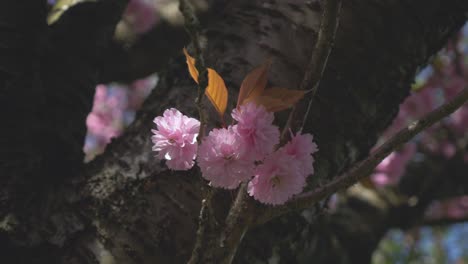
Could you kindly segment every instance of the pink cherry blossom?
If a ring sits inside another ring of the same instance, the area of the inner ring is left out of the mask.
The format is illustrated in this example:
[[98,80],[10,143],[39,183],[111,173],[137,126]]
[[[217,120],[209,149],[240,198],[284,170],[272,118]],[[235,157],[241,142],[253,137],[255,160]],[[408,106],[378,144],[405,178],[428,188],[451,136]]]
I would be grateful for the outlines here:
[[398,151],[393,152],[388,156],[377,166],[373,175],[372,176],[372,181],[377,185],[382,186],[389,185],[393,185],[397,184],[400,179],[404,174],[407,163],[409,162],[416,152],[416,144],[412,143],[407,143],[409,144],[404,145],[402,149]]
[[235,126],[221,129],[213,129],[206,138],[205,137],[200,147],[197,162],[202,172],[202,176],[209,181],[213,187],[219,187],[229,189],[237,188],[240,183],[249,179],[253,176],[254,166],[254,161],[246,156],[245,147],[241,144],[242,140],[239,135],[235,132]]
[[456,153],[456,146],[451,142],[447,140],[444,141],[440,143],[441,147],[441,149],[440,149],[443,156],[448,159],[452,158]]
[[[437,55],[436,63],[428,66],[417,75],[415,89],[401,105],[398,115],[393,122],[392,126],[387,129],[379,140],[379,145],[414,120],[419,119],[441,104],[454,98],[467,84],[468,71],[466,57],[468,49],[458,47],[460,54],[455,54],[458,43],[453,43]],[[419,151],[430,156],[439,156],[446,159],[457,158],[466,147],[466,141],[468,134],[468,106],[464,105],[451,115],[445,118],[438,123],[426,129],[411,141],[418,145]],[[402,151],[394,152],[383,161],[375,170],[372,179],[378,185],[394,185],[405,172],[407,164],[415,154],[414,150],[407,151],[405,146]],[[467,34],[459,39],[458,45],[467,42]],[[464,154],[464,159],[468,163],[468,154]],[[464,55],[458,60],[457,55]]]
[[105,142],[108,143],[110,142],[111,138],[117,137],[120,133],[120,129],[112,125],[115,119],[120,118],[120,116],[116,116],[121,113],[116,114],[112,113],[108,113],[92,112],[87,116],[86,123],[90,132],[96,134],[102,135],[103,138],[105,138]]
[[145,78],[137,80],[130,84],[128,88],[128,108],[132,110],[139,110],[142,105],[144,101],[151,91],[156,85],[159,79],[158,79],[157,75],[153,74]]
[[299,133],[292,137],[291,141],[289,142],[283,147],[285,152],[292,157],[295,161],[299,162],[299,166],[301,173],[304,177],[314,173],[313,163],[314,161],[312,154],[318,151],[317,145],[313,141],[313,137],[310,133],[302,134]]
[[420,118],[429,112],[433,109],[435,109],[438,104],[434,92],[435,91],[434,87],[426,87],[414,93],[411,96],[407,97],[403,104],[399,107],[401,112],[412,121]]
[[158,20],[152,1],[144,0],[130,0],[124,13],[124,17],[127,21],[137,33],[144,33],[151,29]]
[[158,158],[167,160],[166,164],[170,169],[177,170],[187,170],[193,167],[196,156],[198,146],[196,140],[197,136],[199,132],[200,122],[196,119],[185,116],[175,108],[165,110],[163,117],[159,116],[154,119],[154,123],[157,125],[157,129],[151,131],[155,134],[151,137],[154,144],[152,150],[158,152]]
[[293,196],[301,192],[306,183],[306,179],[301,172],[298,162],[295,162],[293,157],[284,151],[280,150],[268,156],[267,156],[263,163],[256,168],[254,178],[248,183],[248,193],[257,200],[265,204],[278,205],[283,204]]
[[385,131],[381,139],[386,139],[392,136],[398,132],[398,131],[407,126],[412,122],[419,119],[432,110],[435,109],[438,105],[437,99],[435,95],[437,90],[435,86],[428,86],[411,93],[400,106],[400,108],[397,117],[393,121],[392,125]]
[[279,142],[279,131],[278,127],[272,124],[274,117],[273,113],[266,111],[264,107],[255,105],[254,103],[249,103],[239,107],[239,109],[234,109],[232,112],[232,116],[238,123],[236,131],[241,137],[245,141],[244,144],[249,147],[248,153],[249,152],[255,160],[262,160],[267,155],[273,152],[274,148]]
[[115,87],[112,89],[108,88],[104,85],[98,85],[96,88],[93,107],[91,113],[87,116],[86,122],[89,132],[90,133],[100,138],[102,142],[109,143],[112,138],[119,136],[123,128],[123,124],[119,121],[123,118],[123,109],[126,105],[126,101],[123,99],[125,95],[125,90],[119,87]]
[[458,76],[456,75],[458,74],[452,74],[446,81],[443,85],[444,90],[444,94],[446,98],[447,99],[451,99],[457,95],[466,86],[466,82],[465,78]]
[[468,215],[468,196],[460,196],[462,197],[451,198],[443,200],[436,201],[431,204],[425,213],[425,218],[437,220],[435,219],[445,219],[450,218],[448,219],[466,218]]
[[468,135],[468,105],[465,105],[460,108],[451,115],[449,121],[449,126],[456,135],[462,137]]

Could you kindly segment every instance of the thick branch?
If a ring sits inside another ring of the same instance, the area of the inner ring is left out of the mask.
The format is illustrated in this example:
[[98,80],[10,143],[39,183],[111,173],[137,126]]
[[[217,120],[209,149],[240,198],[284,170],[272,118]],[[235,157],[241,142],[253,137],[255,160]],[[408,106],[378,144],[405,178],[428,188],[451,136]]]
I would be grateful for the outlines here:
[[78,4],[65,12],[58,22],[49,28],[46,23],[46,1],[14,1],[0,2],[0,52],[2,59],[0,63],[0,85],[1,95],[0,110],[5,127],[0,133],[2,149],[0,153],[0,194],[1,198],[0,219],[8,228],[0,232],[5,232],[12,245],[34,246],[47,240],[51,243],[60,244],[65,241],[54,236],[63,231],[63,235],[73,229],[71,224],[63,229],[50,232],[46,223],[53,214],[56,220],[65,215],[64,182],[77,175],[83,163],[83,153],[82,148],[86,131],[85,119],[91,109],[98,72],[97,66],[100,54],[107,46],[112,37],[114,28],[126,4],[126,0],[113,1],[107,0]]

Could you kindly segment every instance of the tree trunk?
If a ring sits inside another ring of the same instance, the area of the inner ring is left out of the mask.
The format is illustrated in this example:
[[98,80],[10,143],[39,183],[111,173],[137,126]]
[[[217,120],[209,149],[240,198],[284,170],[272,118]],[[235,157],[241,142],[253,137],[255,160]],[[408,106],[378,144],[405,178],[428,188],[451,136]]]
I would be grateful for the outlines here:
[[[34,235],[15,237],[20,231],[2,232],[3,254],[20,263],[85,263],[184,263],[189,259],[194,245],[203,188],[207,187],[195,169],[188,172],[173,172],[155,159],[151,149],[150,131],[154,126],[152,119],[168,108],[175,107],[187,115],[197,117],[195,105],[196,88],[188,73],[184,59],[180,56],[173,61],[125,134],[110,144],[104,154],[86,166],[84,172],[75,177],[66,177],[75,167],[66,165],[53,174],[68,179],[56,181],[55,189],[46,188],[48,196],[59,201],[46,213],[41,212],[40,227],[23,226],[26,231],[34,230]],[[399,104],[407,95],[415,73],[465,22],[468,2],[461,0],[446,1],[440,0],[393,1],[389,0],[344,0],[335,44],[304,131],[313,133],[320,150],[316,156],[315,172],[307,188],[312,189],[341,173],[353,163],[365,157],[381,132],[388,126],[397,112]],[[269,76],[271,86],[294,88],[298,87],[316,40],[322,5],[317,1],[238,1],[227,2],[204,27],[206,42],[204,53],[208,66],[217,70],[226,81],[231,99],[228,108],[233,108],[239,84],[247,72],[271,56],[274,62]],[[282,217],[248,231],[234,260],[238,263],[304,263],[314,261],[318,263],[367,263],[380,238],[391,225],[386,219],[388,212],[356,200],[350,201],[334,215],[322,216],[311,204],[311,209]],[[232,192],[221,191],[215,193],[213,208],[217,222],[222,223],[235,196]],[[17,173],[31,159],[22,157],[6,163],[19,162],[13,171],[1,175],[11,175],[11,179],[32,179],[35,174],[32,170]],[[53,168],[70,155],[66,152],[54,152],[54,160],[43,161],[47,168]],[[36,204],[48,204],[43,193],[34,199],[22,191],[21,196],[32,200],[24,210]],[[15,207],[4,208],[3,219],[17,214]],[[30,124],[14,124],[22,129],[42,127],[36,122]],[[69,83],[80,84],[82,79],[67,75]],[[91,79],[82,89],[88,89],[95,84]],[[53,146],[62,141],[47,137]],[[37,158],[45,158],[50,153],[40,152]],[[39,176],[49,175],[49,171],[41,169]],[[276,116],[284,124],[285,113]],[[81,118],[73,118],[74,122],[85,121]],[[85,99],[90,103],[92,98],[86,94]],[[36,87],[36,82],[31,82],[28,87]],[[210,110],[213,121],[217,114]],[[81,158],[73,154],[73,162]],[[34,226],[35,220],[25,222]]]

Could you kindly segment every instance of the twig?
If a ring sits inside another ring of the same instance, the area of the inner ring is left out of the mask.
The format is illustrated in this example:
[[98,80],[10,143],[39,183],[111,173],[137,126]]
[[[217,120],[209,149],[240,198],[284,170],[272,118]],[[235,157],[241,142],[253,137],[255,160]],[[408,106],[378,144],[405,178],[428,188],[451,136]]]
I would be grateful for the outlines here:
[[368,176],[383,159],[392,152],[411,139],[420,132],[449,115],[464,104],[468,99],[468,88],[465,88],[451,101],[434,110],[418,121],[416,121],[400,131],[377,149],[373,154],[363,161],[354,166],[344,174],[336,178],[324,186],[303,194],[292,200],[284,205],[267,210],[262,216],[258,217],[256,224],[261,224],[293,210],[297,210],[304,209],[339,190],[347,188],[351,186],[360,180]]
[[210,223],[214,217],[211,206],[211,201],[214,194],[211,188],[207,188],[206,195],[202,202],[199,214],[198,228],[197,230],[195,243],[190,259],[187,263],[190,264],[194,264],[199,263],[201,257],[205,250],[206,245],[207,241],[207,232],[211,231],[206,229],[207,227],[211,228],[213,227]]
[[327,63],[333,46],[336,33],[339,23],[339,15],[341,8],[341,0],[326,0],[324,7],[324,11],[322,15],[318,38],[312,55],[300,86],[300,90],[307,90],[310,85],[313,85],[311,93],[313,97],[316,92]]
[[221,248],[225,248],[224,252],[221,256],[223,260],[219,263],[231,263],[234,256],[241,241],[251,224],[254,213],[254,204],[247,194],[247,184],[243,183],[239,189],[236,199],[231,207],[226,220],[225,227],[220,237],[219,244]]
[[[198,79],[198,94],[195,102],[198,109],[200,121],[200,128],[197,140],[199,145],[204,136],[207,122],[207,116],[205,112],[205,108],[203,102],[203,96],[208,85],[207,71],[201,46],[200,24],[194,9],[189,0],[180,0],[179,8],[184,18],[185,27],[191,39],[194,48],[195,66],[199,74]],[[202,201],[199,217],[198,230],[197,228],[196,241],[190,259],[188,263],[192,264],[199,263],[203,257],[207,247],[209,247],[210,237],[213,227],[214,220],[213,209],[211,203],[214,193],[214,189],[207,187],[209,188],[204,188],[203,194],[204,198]]]
[[205,90],[208,85],[207,70],[204,59],[201,46],[200,24],[193,7],[189,0],[180,0],[179,8],[184,18],[185,27],[187,31],[191,38],[194,49],[195,66],[199,73],[198,82],[198,93],[196,103],[199,112],[200,122],[200,129],[199,134],[197,140],[199,144],[201,140],[204,137],[206,124],[207,124],[207,117],[203,103],[203,97]]
[[[309,101],[308,109],[304,117],[306,121],[309,110],[318,88],[330,54],[333,46],[335,37],[339,22],[339,15],[341,8],[341,0],[325,0],[324,9],[321,20],[321,24],[319,29],[318,38],[308,65],[306,69],[301,83],[299,89],[302,90],[306,90],[313,84],[311,91],[308,93]],[[297,107],[293,107],[289,115],[287,123],[284,129],[283,129],[281,137],[284,139],[292,125],[293,120],[296,118],[297,111]]]

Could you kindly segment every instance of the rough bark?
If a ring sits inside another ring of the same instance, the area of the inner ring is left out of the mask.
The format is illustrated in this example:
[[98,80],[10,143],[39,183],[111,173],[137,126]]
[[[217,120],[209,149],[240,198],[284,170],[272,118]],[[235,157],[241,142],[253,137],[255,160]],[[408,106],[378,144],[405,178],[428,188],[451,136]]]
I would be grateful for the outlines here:
[[[52,247],[48,244],[62,244],[68,232],[75,232],[78,227],[72,221],[65,225],[65,217],[70,219],[68,207],[64,202],[64,194],[68,191],[65,182],[79,175],[83,162],[83,153],[82,148],[86,131],[85,119],[91,108],[101,55],[112,37],[115,25],[120,17],[127,1],[103,1],[79,4],[68,12],[55,24],[48,28],[46,22],[46,1],[19,1],[14,0],[0,2],[0,111],[2,120],[0,162],[0,231],[1,235],[0,242],[6,246],[1,248],[5,261],[25,259],[25,263],[41,262],[51,257],[43,250]],[[31,250],[31,256],[21,253],[36,245],[40,248]],[[27,247],[22,249],[16,246]]]
[[[25,263],[32,263],[17,246],[26,244],[37,260],[38,254],[53,263],[184,263],[190,256],[194,242],[204,182],[195,169],[188,172],[173,172],[155,160],[151,151],[150,130],[153,126],[152,119],[166,108],[176,107],[186,114],[196,116],[194,100],[196,93],[195,85],[188,76],[184,60],[179,56],[169,67],[157,87],[145,103],[136,120],[123,136],[110,144],[106,153],[87,166],[85,173],[66,182],[57,181],[56,188],[47,193],[60,193],[59,213],[46,214],[51,230],[39,234],[48,241],[33,243],[29,237],[14,239],[6,231],[2,233],[12,257]],[[353,163],[365,157],[379,135],[396,114],[399,104],[408,93],[413,76],[417,69],[427,61],[465,21],[468,3],[462,0],[453,1],[433,0],[428,1],[352,0],[344,1],[342,15],[335,46],[322,80],[305,131],[313,133],[320,149],[315,164],[316,172],[309,185],[309,189],[338,175]],[[318,1],[232,1],[224,6],[206,27],[206,62],[225,78],[231,98],[236,98],[237,88],[246,73],[269,57],[274,59],[269,81],[272,85],[291,88],[298,86],[315,42],[321,9]],[[339,211],[340,217],[318,216],[315,208],[283,217],[248,232],[235,260],[239,263],[265,263],[270,259],[276,259],[281,263],[299,263],[313,260],[319,263],[366,263],[381,236],[390,225],[385,220],[387,214],[358,201],[351,200],[346,208]],[[2,183],[15,180],[27,181],[37,175],[35,183],[43,183],[48,170],[38,170],[32,157],[47,160],[43,164],[57,176],[70,175],[76,168],[63,160],[71,156],[76,163],[78,146],[73,147],[57,139],[55,125],[45,141],[36,142],[25,135],[14,134],[27,128],[42,130],[52,123],[66,126],[66,121],[53,119],[43,125],[36,122],[47,120],[51,112],[61,110],[63,99],[78,99],[67,89],[66,96],[56,99],[56,109],[33,103],[34,108],[21,109],[25,117],[38,110],[41,118],[28,117],[23,120],[38,120],[27,125],[11,117],[6,117],[12,124],[10,132],[2,132],[2,140],[13,138],[15,143],[2,154]],[[63,80],[89,91],[84,97],[88,104],[79,111],[80,117],[72,117],[73,126],[84,125],[84,115],[91,101],[90,89],[97,79],[87,71],[84,77],[70,73],[75,68],[65,68]],[[234,194],[227,192],[216,192],[213,206],[216,220],[223,223]],[[26,101],[23,93],[2,95],[2,105],[8,111],[16,110],[10,102],[19,101],[27,107],[35,94],[43,96],[48,94],[39,90]],[[84,66],[95,65],[96,61],[82,61],[78,55],[68,59],[84,63],[77,67],[94,73],[97,67],[90,69]],[[42,87],[29,76],[13,76],[20,80],[29,80],[27,93]],[[10,73],[1,66],[1,78],[11,77]],[[29,150],[14,156],[17,145]],[[11,210],[2,203],[2,218]],[[101,51],[85,45],[78,50]],[[12,187],[1,187],[9,193],[17,191]],[[36,146],[37,152],[30,152],[27,145]],[[35,73],[34,68],[28,65],[27,73]],[[22,192],[25,198],[34,199],[28,193]],[[59,226],[68,224],[74,227],[64,229]],[[41,148],[49,141],[53,147]],[[84,58],[92,58],[92,51]],[[2,79],[1,87],[8,87]],[[285,116],[281,114],[277,118],[281,121]]]

